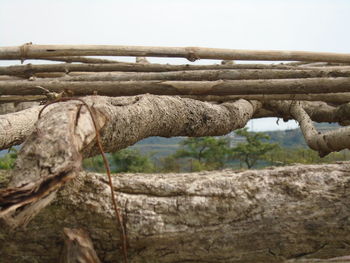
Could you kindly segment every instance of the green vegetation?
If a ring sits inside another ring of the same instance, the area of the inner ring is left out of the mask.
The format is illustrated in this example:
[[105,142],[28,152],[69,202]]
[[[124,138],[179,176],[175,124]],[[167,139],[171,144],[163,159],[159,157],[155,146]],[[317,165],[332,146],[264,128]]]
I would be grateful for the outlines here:
[[2,157],[0,157],[0,169],[3,170],[8,170],[13,168],[14,166],[15,161],[17,157],[17,150],[15,148],[11,148],[8,150],[8,154],[6,154]]
[[[139,173],[148,173],[155,172],[155,165],[151,160],[149,155],[141,154],[138,150],[132,149],[124,149],[119,151],[112,154],[108,154],[107,157],[111,167],[111,172],[116,173],[128,172]],[[92,158],[86,159],[83,164],[85,168],[90,171],[101,172],[105,170],[102,157],[98,156]]]
[[296,163],[307,164],[312,164],[329,163],[337,161],[345,161],[350,159],[350,150],[344,150],[340,152],[335,152],[330,154],[323,158],[319,157],[317,152],[310,149],[301,147],[295,148],[284,148],[278,147],[272,152],[270,152],[264,155],[264,159],[266,160],[269,165],[282,165],[280,166],[287,165]]
[[[121,173],[126,172],[139,173],[166,172],[187,172],[231,168],[262,168],[267,166],[286,165],[297,163],[307,164],[318,163],[327,163],[331,162],[349,160],[350,155],[350,151],[347,150],[336,153],[332,153],[321,159],[317,153],[307,147],[299,129],[283,131],[276,131],[264,133],[258,132],[249,132],[246,128],[235,131],[235,136],[226,137],[208,137],[188,138],[180,137],[170,138],[152,137],[144,140],[129,148],[113,153],[107,155],[111,168],[112,173]],[[95,157],[84,160],[83,164],[84,168],[90,171],[101,172],[105,171],[101,155]],[[0,169],[7,170],[13,168],[17,153],[16,149],[11,149],[8,153],[0,157]],[[324,131],[333,128],[334,125],[323,124],[316,128]],[[2,182],[0,177],[0,186]]]
[[271,138],[269,136],[263,133],[259,132],[248,132],[247,128],[243,128],[235,132],[237,135],[245,138],[246,142],[238,143],[234,148],[230,149],[233,154],[233,159],[239,159],[240,161],[245,163],[248,168],[251,168],[256,165],[259,160],[263,160],[265,155],[278,147],[279,146],[275,143],[266,142]]
[[191,171],[206,170],[219,169],[223,168],[227,160],[229,152],[229,141],[227,138],[205,137],[200,137],[198,138],[188,138],[183,140],[180,144],[180,149],[174,154],[174,158],[188,158],[193,159],[191,162]]

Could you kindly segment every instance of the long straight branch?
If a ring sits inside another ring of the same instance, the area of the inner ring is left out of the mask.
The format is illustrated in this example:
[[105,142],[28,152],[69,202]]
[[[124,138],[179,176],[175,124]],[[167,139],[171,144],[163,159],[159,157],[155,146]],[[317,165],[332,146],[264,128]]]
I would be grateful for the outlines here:
[[0,81],[0,94],[5,95],[42,95],[42,88],[54,92],[59,93],[67,90],[76,95],[91,95],[96,94],[108,96],[125,96],[143,94],[147,93],[159,95],[214,95],[269,94],[296,94],[325,93],[350,92],[350,78],[342,77],[337,78],[317,78],[295,79],[278,79],[256,80],[229,80],[207,81],[108,81],[95,81],[91,82],[81,81],[68,81],[50,80],[30,81],[26,80],[22,81]]
[[[97,64],[93,63],[87,64],[73,64],[69,63],[51,64],[46,64],[32,65],[32,64],[8,66],[0,67],[0,75],[31,76],[36,73],[46,73],[50,72],[55,73],[61,72],[65,73],[74,72],[111,72],[116,71],[139,72],[162,72],[173,71],[196,70],[206,70],[229,69],[292,69],[301,70],[305,68],[298,68],[291,66],[282,65],[250,64],[227,64],[197,65],[186,65],[155,64],[133,63],[120,62],[116,63],[111,63]],[[313,70],[311,69],[319,70],[319,68],[307,68],[304,70]],[[340,69],[349,70],[350,68],[346,67],[342,67]],[[336,70],[340,68],[337,67],[331,67]]]
[[192,47],[162,47],[140,46],[97,45],[40,45],[24,44],[26,45],[11,47],[0,47],[0,59],[6,60],[15,59],[39,58],[46,57],[69,56],[130,56],[153,57],[177,57],[186,58],[191,61],[199,59],[243,60],[260,60],[283,61],[305,61],[328,62],[333,62],[350,63],[350,54],[344,53],[317,52],[301,51],[256,50],[222,49],[214,48]]
[[99,73],[85,74],[78,76],[67,76],[59,79],[62,81],[122,81],[153,80],[170,80],[193,81],[204,81],[227,80],[261,79],[279,79],[302,78],[333,77],[350,77],[350,70],[329,70],[325,69],[313,70],[293,70],[271,69],[219,69],[217,70],[191,70],[167,72],[119,72]]

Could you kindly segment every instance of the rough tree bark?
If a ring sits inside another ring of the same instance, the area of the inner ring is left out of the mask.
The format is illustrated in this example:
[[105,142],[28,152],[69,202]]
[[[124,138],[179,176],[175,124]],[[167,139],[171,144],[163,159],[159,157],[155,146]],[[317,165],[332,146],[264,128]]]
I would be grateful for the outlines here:
[[[23,143],[24,139],[28,137],[32,133],[35,124],[38,118],[38,114],[43,106],[35,106],[29,110],[0,116],[0,123],[3,128],[0,134],[0,149],[6,149],[11,146]],[[348,125],[350,122],[350,104],[341,104],[337,106],[330,105],[324,102],[314,101],[311,102],[303,101],[298,102],[302,104],[304,109],[310,117],[312,121],[319,122],[337,122],[341,125]],[[264,102],[262,106],[260,102],[259,106],[250,118],[279,117],[285,120],[294,119],[290,112],[292,101],[271,101],[270,98],[278,99],[287,95],[283,94],[280,96],[274,95],[270,96],[264,95],[252,95],[245,97],[250,100],[256,100]],[[210,100],[219,100],[218,96],[188,96],[197,100],[184,100],[193,103],[193,105],[202,105],[197,99]],[[116,101],[115,104],[119,106],[118,101],[121,103],[120,106],[124,105],[128,101],[132,101],[143,96],[138,96],[136,97],[126,97],[111,99]],[[349,93],[341,93],[330,97],[331,102],[333,97],[335,102],[339,103],[345,100],[349,97]],[[220,100],[225,101],[230,104],[241,97],[231,96],[226,96],[224,97],[220,97]],[[162,101],[167,102],[169,97],[165,96],[154,96],[158,102]],[[315,94],[315,98],[321,98],[326,95],[320,94]],[[214,102],[217,106],[226,104]],[[40,96],[38,99],[46,98],[46,96]],[[14,109],[11,103],[10,112]],[[181,97],[176,97],[180,101]],[[257,105],[257,101],[253,103]],[[152,96],[148,95],[150,99]],[[143,117],[146,119],[149,117]]]
[[[350,163],[345,163],[326,165],[297,165],[286,167],[240,172],[228,170],[185,174],[126,174],[114,176],[114,186],[126,224],[129,240],[129,262],[279,262],[309,258],[329,258],[350,254],[350,210],[348,205],[350,200]],[[121,262],[122,255],[117,244],[121,244],[116,229],[106,175],[80,173],[78,177],[57,194],[56,200],[39,214],[24,230],[10,231],[0,227],[1,239],[0,253],[4,262],[56,262],[63,248],[62,228],[66,227],[73,228],[83,228],[88,230],[98,254],[102,262]]]
[[[43,112],[34,130],[21,149],[15,168],[12,172],[15,176],[11,180],[8,188],[0,191],[0,216],[7,224],[13,228],[24,225],[54,198],[56,191],[68,181],[75,177],[79,170],[82,158],[95,155],[99,152],[96,143],[96,132],[89,112],[81,102],[75,100],[51,105]],[[144,138],[151,136],[205,136],[222,135],[244,126],[261,104],[255,101],[250,102],[243,100],[215,105],[198,101],[173,97],[162,97],[149,95],[121,98],[114,98],[98,96],[83,98],[91,107],[97,127],[101,134],[102,143],[106,152],[115,151],[131,145]]]
[[[87,64],[26,65],[22,66],[0,67],[0,101],[4,102],[10,99],[45,100],[61,99],[48,106],[34,106],[27,110],[0,116],[0,149],[24,142],[13,170],[5,175],[0,174],[0,253],[4,262],[57,262],[61,253],[61,262],[97,263],[101,257],[103,262],[121,261],[120,243],[124,243],[117,231],[106,178],[96,174],[87,174],[81,170],[82,159],[99,153],[100,138],[105,151],[119,150],[149,136],[201,136],[222,135],[242,127],[252,118],[275,116],[298,121],[308,145],[322,156],[349,147],[350,127],[322,134],[315,130],[312,121],[337,122],[345,126],[350,124],[350,106],[348,98],[350,88],[349,67],[341,63],[350,63],[350,54],[291,51],[254,51],[221,49],[106,46],[39,46],[29,43],[18,47],[0,47],[0,59],[20,59],[41,58]],[[331,261],[347,260],[350,251],[349,228],[349,162],[319,166],[298,166],[241,172],[227,171],[193,174],[120,175],[114,177],[115,187],[110,191],[117,193],[125,225],[129,238],[129,259],[133,262],[293,262],[300,260]],[[142,56],[169,57],[184,57],[191,61],[203,58],[224,60],[222,65],[173,65],[151,64]],[[234,64],[231,59],[254,60],[298,60],[307,61],[280,65]],[[89,58],[81,55],[138,56],[136,64]],[[149,95],[115,98],[101,97],[96,95],[120,96],[148,93],[160,95],[182,95],[175,97]],[[2,104],[3,112],[17,111],[17,107],[8,108],[8,104]],[[75,99],[70,96],[92,94],[96,96]],[[62,228],[65,236],[65,246],[62,251]],[[40,77],[60,77],[55,80],[36,78]],[[97,255],[88,234],[96,244]],[[210,103],[199,100],[217,100]]]

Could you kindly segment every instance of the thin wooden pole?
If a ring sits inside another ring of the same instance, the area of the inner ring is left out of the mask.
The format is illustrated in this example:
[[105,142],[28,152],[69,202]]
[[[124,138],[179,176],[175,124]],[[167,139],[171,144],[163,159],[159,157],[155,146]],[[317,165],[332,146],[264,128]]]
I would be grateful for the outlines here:
[[302,78],[336,77],[350,77],[350,70],[328,70],[323,68],[315,70],[292,70],[270,69],[258,69],[254,70],[250,69],[242,69],[232,70],[228,69],[218,70],[189,70],[183,71],[161,72],[116,72],[85,74],[77,76],[66,76],[60,79],[60,81],[126,81],[149,80],[172,80],[195,81],[235,80],[254,79],[279,79]]
[[81,81],[60,81],[56,80],[22,81],[0,81],[0,94],[5,95],[43,95],[43,90],[59,93],[68,90],[75,95],[91,95],[96,94],[110,96],[125,96],[143,94],[147,93],[161,95],[239,95],[243,94],[247,95],[252,94],[298,94],[350,92],[350,78],[344,77],[337,78],[316,78],[294,79],[278,79],[256,80],[230,80],[208,81],[95,81],[91,82]]
[[51,72],[63,72],[67,73],[72,72],[111,72],[115,71],[134,72],[161,72],[172,71],[195,70],[206,70],[229,69],[291,69],[302,70],[303,68],[298,68],[290,66],[278,65],[250,64],[218,65],[220,64],[208,65],[179,65],[157,64],[128,63],[127,63],[122,62],[114,64],[72,64],[68,63],[54,64],[49,64],[31,65],[33,64],[8,66],[0,67],[0,75],[25,76],[30,76],[36,73]]
[[194,61],[200,59],[242,60],[290,61],[304,61],[329,62],[350,63],[350,54],[346,53],[315,52],[305,51],[290,51],[268,50],[250,50],[228,49],[209,48],[197,47],[162,47],[140,46],[99,45],[39,45],[25,44],[21,46],[7,47],[0,47],[0,59],[5,60],[37,58],[64,56],[130,56],[153,57],[179,57],[188,59],[190,61]]

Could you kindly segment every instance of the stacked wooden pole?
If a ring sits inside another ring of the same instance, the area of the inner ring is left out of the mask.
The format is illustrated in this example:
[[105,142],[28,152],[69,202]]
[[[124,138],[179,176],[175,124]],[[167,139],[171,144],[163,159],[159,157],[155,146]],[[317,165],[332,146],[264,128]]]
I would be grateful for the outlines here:
[[[29,43],[18,47],[0,47],[0,60],[48,60],[66,62],[57,64],[31,64],[0,67],[0,102],[16,101],[47,100],[49,94],[63,94],[67,96],[101,95],[114,96],[127,96],[148,93],[160,95],[178,95],[197,99],[223,101],[241,98],[259,100],[316,100],[338,103],[348,102],[350,98],[350,65],[350,54],[328,53],[296,51],[263,51],[218,49],[190,47],[186,48],[172,47],[98,46],[34,45]],[[179,57],[194,61],[200,59],[219,59],[224,60],[222,64],[200,65],[190,65],[152,64],[139,57]],[[93,58],[88,56],[136,56],[138,62],[134,63],[120,62],[103,58]],[[299,61],[285,64],[235,64],[230,60],[277,61]]]

